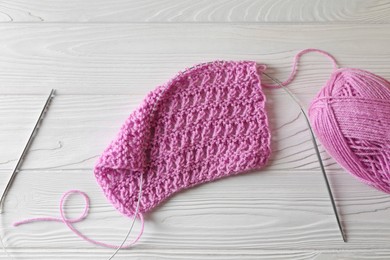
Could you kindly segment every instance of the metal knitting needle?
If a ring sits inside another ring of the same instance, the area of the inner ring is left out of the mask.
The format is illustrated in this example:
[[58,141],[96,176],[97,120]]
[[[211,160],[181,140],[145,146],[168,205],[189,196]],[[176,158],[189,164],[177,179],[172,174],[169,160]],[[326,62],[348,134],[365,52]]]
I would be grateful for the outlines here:
[[348,242],[347,241],[339,216],[333,195],[331,189],[321,157],[314,134],[312,129],[308,118],[305,111],[304,112],[303,106],[297,98],[285,87],[283,85],[279,80],[275,79],[267,74],[263,72],[263,74],[281,87],[299,106],[301,111],[304,116],[306,122],[309,127],[310,132],[312,141],[316,154],[325,182],[329,197],[331,201],[332,206],[342,238],[344,242]]
[[3,213],[3,207],[6,196],[10,189],[18,172],[24,158],[34,138],[40,123],[43,118],[44,115],[46,110],[49,105],[51,100],[54,96],[55,91],[56,90],[52,89],[41,112],[39,117],[28,140],[27,144],[26,144],[22,153],[20,157],[6,186],[1,197],[0,202],[0,213]]

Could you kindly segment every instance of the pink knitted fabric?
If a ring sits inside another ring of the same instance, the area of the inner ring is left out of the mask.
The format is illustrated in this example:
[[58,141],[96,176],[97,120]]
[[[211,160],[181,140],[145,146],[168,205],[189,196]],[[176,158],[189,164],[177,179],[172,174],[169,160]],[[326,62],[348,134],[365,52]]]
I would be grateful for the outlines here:
[[262,91],[259,74],[266,68],[250,61],[218,61],[198,65],[180,73],[166,84],[158,87],[147,95],[140,107],[132,113],[122,127],[118,135],[105,150],[97,162],[94,171],[97,181],[102,188],[109,201],[125,216],[134,216],[140,187],[140,175],[143,174],[142,196],[139,208],[140,213],[147,212],[178,191],[227,176],[250,171],[264,167],[270,155],[270,134],[265,107],[265,97]]

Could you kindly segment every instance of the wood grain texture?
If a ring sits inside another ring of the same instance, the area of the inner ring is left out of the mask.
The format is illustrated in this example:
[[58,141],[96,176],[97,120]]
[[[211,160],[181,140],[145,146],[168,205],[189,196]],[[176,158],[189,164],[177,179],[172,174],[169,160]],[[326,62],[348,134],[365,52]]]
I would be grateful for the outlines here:
[[[267,25],[181,24],[12,24],[0,27],[1,40],[0,44],[0,94],[39,94],[46,95],[54,86],[60,94],[139,94],[143,95],[169,79],[179,71],[194,64],[218,59],[233,60],[247,59],[267,64],[269,68],[268,73],[279,79],[284,79],[289,74],[293,55],[300,49],[312,47],[327,50],[337,57],[341,65],[366,69],[390,79],[390,66],[388,61],[390,57],[390,25]],[[325,58],[312,54],[302,60],[298,77],[290,87],[295,93],[315,94],[329,76],[331,66]]]
[[[151,249],[207,249],[211,250],[248,249],[280,250],[347,249],[385,249],[390,240],[390,226],[386,225],[390,211],[390,202],[387,195],[352,180],[351,177],[341,172],[334,172],[330,174],[343,221],[350,241],[346,244],[341,241],[321,174],[317,171],[298,172],[280,171],[261,171],[228,178],[199,186],[177,194],[154,211],[146,216],[146,230],[137,248],[146,250]],[[21,171],[9,196],[2,217],[4,242],[11,248],[42,248],[77,248],[94,249],[94,246],[82,241],[67,229],[65,225],[58,223],[37,223],[24,226],[12,227],[12,222],[27,217],[50,216],[58,216],[58,204],[61,194],[67,189],[81,189],[90,195],[92,208],[87,220],[75,225],[90,237],[118,244],[126,231],[131,219],[124,218],[107,202],[95,181],[91,170],[73,170],[71,171]],[[82,212],[84,206],[82,199],[76,196],[69,201],[67,212],[70,217],[75,217]],[[137,223],[133,236],[140,229]]]
[[0,22],[160,22],[240,22],[285,23],[296,22],[303,23],[307,22],[324,23],[385,23],[389,22],[390,4],[389,0],[373,0],[369,1],[359,0],[289,0],[285,1],[263,0],[218,0],[214,1],[168,0],[155,1],[151,0],[136,1],[118,0],[113,1],[93,0],[78,1],[74,0],[62,1],[39,0],[35,1],[23,0],[7,0],[1,2],[0,11]]
[[[129,258],[139,260],[150,260],[157,259],[170,260],[175,259],[185,260],[190,259],[197,260],[208,259],[227,260],[242,259],[257,260],[261,259],[268,260],[326,260],[333,259],[356,260],[358,255],[358,259],[377,260],[387,260],[390,250],[377,250],[373,251],[369,250],[351,250],[333,251],[329,250],[321,251],[289,250],[262,250],[258,249],[254,250],[237,250],[233,249],[216,251],[217,250],[193,250],[189,249],[181,250],[176,249],[170,250],[164,250],[148,249],[147,251],[142,249],[131,249],[133,250],[121,251],[114,259],[128,260]],[[34,259],[42,259],[46,260],[55,259],[79,259],[83,260],[90,259],[94,259],[105,260],[111,255],[112,251],[98,249],[94,250],[76,249],[69,250],[63,249],[59,249],[54,253],[42,253],[42,250],[36,249],[24,249],[16,250],[10,249],[14,258],[27,260]],[[2,259],[8,259],[3,257]]]
[[[58,205],[61,194],[71,188],[86,191],[92,200],[88,219],[75,225],[86,235],[99,240],[119,244],[127,231],[130,221],[122,216],[107,202],[93,176],[93,165],[126,118],[140,104],[146,93],[168,80],[179,71],[194,64],[214,60],[252,60],[267,64],[269,74],[281,80],[288,76],[293,55],[299,50],[312,47],[326,50],[336,56],[341,66],[366,69],[390,79],[390,1],[386,0],[297,0],[279,1],[269,0],[191,1],[187,0],[135,1],[120,0],[50,1],[7,0],[0,3],[0,188],[4,188],[51,88],[58,90],[10,192],[0,219],[0,233],[13,259],[106,259],[112,254],[112,250],[95,247],[81,240],[60,223],[38,223],[14,228],[11,223],[22,218],[44,216],[59,216]],[[349,242],[342,242],[305,122],[296,105],[282,90],[265,90],[272,134],[272,159],[264,170],[228,178],[203,185],[175,195],[146,217],[146,230],[139,244],[131,250],[121,251],[115,259],[259,259],[390,259],[390,197],[359,182],[347,173],[320,148]],[[314,54],[303,57],[297,78],[289,87],[306,106],[330,75],[331,67],[326,59]],[[80,197],[72,197],[66,207],[69,217],[75,217],[81,213],[84,206]],[[6,254],[0,251],[0,259],[10,259]],[[140,229],[137,222],[132,237]]]

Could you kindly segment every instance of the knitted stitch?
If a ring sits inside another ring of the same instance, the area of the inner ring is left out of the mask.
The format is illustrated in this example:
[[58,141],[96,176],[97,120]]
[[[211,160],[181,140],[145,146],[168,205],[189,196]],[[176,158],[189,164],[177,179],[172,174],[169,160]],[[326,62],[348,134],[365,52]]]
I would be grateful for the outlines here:
[[270,134],[265,107],[265,97],[262,91],[259,73],[266,68],[251,61],[216,61],[209,63],[204,63],[183,71],[166,84],[158,87],[147,95],[140,107],[133,112],[125,122],[117,136],[106,149],[96,164],[94,172],[97,180],[109,201],[125,216],[134,216],[139,186],[140,175],[143,174],[143,189],[139,212],[144,213],[152,209],[169,197],[181,190],[224,177],[237,174],[264,167],[270,155]]

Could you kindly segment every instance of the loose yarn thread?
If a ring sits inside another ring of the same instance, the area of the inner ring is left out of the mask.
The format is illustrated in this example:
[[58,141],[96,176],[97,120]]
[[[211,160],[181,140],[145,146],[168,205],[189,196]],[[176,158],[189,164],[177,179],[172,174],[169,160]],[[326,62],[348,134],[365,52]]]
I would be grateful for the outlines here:
[[[326,57],[330,60],[333,66],[333,72],[337,70],[338,68],[337,62],[334,56],[320,49],[309,48],[298,52],[294,57],[293,61],[292,66],[291,72],[289,76],[285,81],[279,82],[279,84],[272,84],[262,83],[262,86],[270,88],[280,88],[281,86],[285,87],[291,83],[294,79],[296,75],[300,58],[305,54],[312,52],[315,52],[321,54]],[[297,102],[301,105],[299,101]],[[295,96],[294,99],[296,99]]]
[[[76,229],[72,224],[79,222],[83,220],[87,217],[90,205],[89,198],[87,194],[79,190],[69,190],[63,194],[60,200],[60,218],[52,217],[45,217],[31,218],[20,221],[14,222],[14,226],[22,225],[34,222],[45,221],[50,221],[61,222],[65,224],[71,231],[82,239],[86,241],[96,245],[114,249],[118,249],[118,246],[111,244],[102,242],[89,238]],[[77,194],[81,195],[84,199],[85,205],[83,213],[77,218],[71,219],[66,217],[65,214],[64,205],[69,196],[73,194]],[[141,222],[141,226],[140,231],[137,237],[131,242],[127,245],[123,247],[123,243],[119,248],[128,248],[135,244],[139,240],[142,235],[144,228],[144,219],[142,214],[137,214]],[[136,216],[134,216],[131,227],[132,228],[134,224]]]

